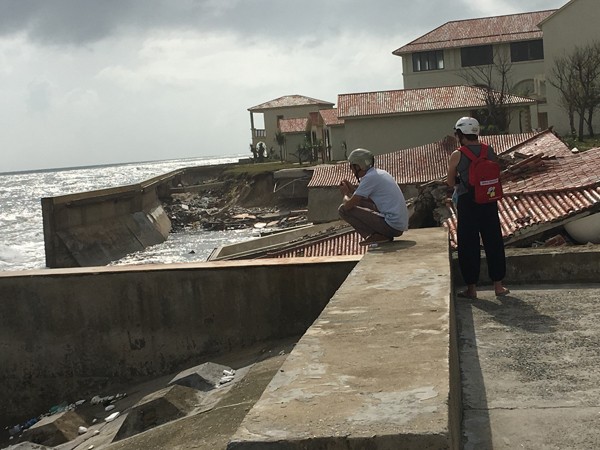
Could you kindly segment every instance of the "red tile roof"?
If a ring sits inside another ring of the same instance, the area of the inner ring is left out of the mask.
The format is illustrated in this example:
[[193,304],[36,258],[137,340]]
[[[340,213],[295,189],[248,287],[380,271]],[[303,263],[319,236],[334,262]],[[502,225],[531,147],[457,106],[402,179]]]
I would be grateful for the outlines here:
[[[508,150],[498,152],[509,156],[524,155],[529,156],[542,153],[546,157],[564,157],[572,155],[571,151],[568,146],[549,130],[546,130],[523,142],[513,144]],[[483,136],[481,139],[491,145],[496,149],[498,148],[492,136]]]
[[[484,89],[478,87],[460,85],[462,86],[450,86],[374,92],[343,94],[338,95],[338,117],[345,119],[349,118],[405,114],[418,112],[481,108],[486,106],[486,94]],[[505,104],[516,105],[525,105],[535,103],[535,100],[524,97],[509,95],[505,100]]]
[[[447,173],[448,158],[456,148],[456,141],[451,135],[446,138],[434,143],[376,156],[376,166],[388,171],[400,185],[411,184],[419,184],[444,178]],[[541,151],[559,154],[561,150],[570,155],[567,146],[549,131],[539,133],[531,133],[504,135],[483,136],[481,140],[493,146],[496,153],[501,154],[518,149],[524,154],[528,154]],[[354,180],[354,176],[351,172],[347,163],[340,163],[333,165],[320,165],[315,167],[312,178],[307,187],[327,187],[338,186],[343,179]]]
[[279,128],[282,133],[305,133],[307,130],[309,119],[307,118],[293,118],[291,119],[281,119],[279,122]]
[[338,114],[338,108],[333,108],[331,109],[326,109],[318,110],[323,120],[325,125],[330,127],[335,126],[344,125],[344,119],[339,119]]
[[247,111],[260,112],[264,110],[278,108],[284,108],[298,106],[316,105],[323,106],[333,106],[334,103],[329,102],[308,97],[300,95],[291,95],[287,96],[283,96],[250,108]]
[[508,194],[553,192],[559,190],[570,190],[598,185],[600,185],[600,147],[575,155],[559,159],[540,160],[533,172],[526,172],[518,175],[508,174],[503,180],[503,191]]
[[[515,173],[508,174],[504,184],[505,196],[499,203],[499,213],[505,242],[509,243],[540,231],[545,226],[600,208],[600,148],[592,149],[573,156],[567,148],[550,130],[542,132],[517,135],[499,135],[481,137],[495,147],[497,153],[507,155],[533,155],[511,167]],[[414,180],[422,176],[416,175],[417,167],[400,163],[400,161],[425,157],[421,162],[431,177],[425,181],[442,178],[446,173],[448,154],[456,147],[452,139],[446,139],[437,143],[377,156],[376,165],[393,164],[385,170],[393,171],[395,166],[397,180],[412,170]],[[366,252],[365,248],[359,246],[360,236],[352,230],[269,254],[267,257],[278,257],[360,255]],[[310,187],[338,185],[341,177],[352,179],[347,163],[330,166],[316,166]],[[442,225],[448,228],[452,247],[456,248],[456,214],[452,207],[448,209],[451,215]],[[428,171],[435,155],[443,155],[442,161],[436,170]],[[527,170],[527,176],[517,169]],[[412,153],[411,158],[402,158]]]
[[[600,207],[600,147],[578,154],[553,160],[538,159],[537,171],[526,176],[516,177],[509,176],[503,184],[505,195],[499,202],[499,212],[503,235],[506,243],[510,243],[516,240],[540,231],[541,227],[554,223],[559,223],[567,219]],[[443,223],[449,230],[452,246],[456,249],[457,243],[456,228],[457,222],[455,210],[451,208],[452,216]]]
[[349,227],[347,230],[341,233],[304,244],[298,245],[292,248],[271,252],[263,257],[268,258],[310,257],[362,255],[366,253],[367,247],[358,245],[362,238],[359,234]]
[[537,25],[557,10],[547,10],[535,12],[465,20],[449,22],[422,36],[393,52],[393,54],[400,56],[416,52],[449,48],[453,48],[518,41],[538,39],[542,39],[542,32]]

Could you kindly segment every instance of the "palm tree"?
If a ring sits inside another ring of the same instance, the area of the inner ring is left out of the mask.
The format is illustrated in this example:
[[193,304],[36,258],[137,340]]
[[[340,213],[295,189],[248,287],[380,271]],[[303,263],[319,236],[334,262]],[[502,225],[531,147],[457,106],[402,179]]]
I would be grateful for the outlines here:
[[279,130],[278,130],[275,135],[275,139],[278,145],[279,145],[280,161],[283,162],[283,150],[285,143],[285,134],[284,134]]

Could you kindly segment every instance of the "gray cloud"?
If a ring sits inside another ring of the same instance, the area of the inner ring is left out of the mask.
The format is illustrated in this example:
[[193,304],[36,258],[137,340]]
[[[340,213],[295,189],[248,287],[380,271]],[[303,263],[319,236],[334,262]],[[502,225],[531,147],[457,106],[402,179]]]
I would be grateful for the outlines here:
[[[408,34],[417,37],[425,31],[432,29],[447,21],[475,17],[481,14],[477,7],[466,2],[435,2],[384,0],[369,2],[362,0],[308,0],[298,3],[280,0],[53,0],[0,0],[0,33],[5,35],[24,31],[32,41],[44,45],[86,45],[121,32],[132,32],[151,29],[191,29],[203,31],[218,31],[235,33],[250,38],[288,39],[295,37],[311,36],[321,39],[342,33],[376,33],[386,35]],[[526,10],[548,9],[562,4],[562,0],[553,2],[539,0],[528,2]],[[504,3],[513,9],[507,13],[524,11],[522,1],[509,0]]]
[[42,113],[48,111],[51,107],[51,92],[52,88],[50,83],[45,80],[41,81],[35,81],[30,83],[28,87],[28,94],[26,102],[29,112],[34,113]]
[[0,0],[0,98],[4,99],[0,114],[5,152],[0,163],[0,172],[45,167],[56,167],[247,152],[250,135],[247,108],[283,95],[299,94],[334,102],[341,93],[403,88],[401,60],[391,52],[450,20],[562,7],[566,0],[529,1],[526,6],[517,0],[480,0],[475,4],[467,4],[466,0],[447,1],[363,0],[307,0],[298,3],[287,0]]

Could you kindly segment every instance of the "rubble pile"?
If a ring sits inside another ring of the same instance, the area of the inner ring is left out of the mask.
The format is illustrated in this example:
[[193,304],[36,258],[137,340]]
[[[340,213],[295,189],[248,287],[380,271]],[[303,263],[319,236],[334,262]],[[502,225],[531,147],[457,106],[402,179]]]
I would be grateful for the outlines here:
[[[99,425],[103,422],[110,422],[119,416],[119,412],[109,412],[117,408],[119,401],[127,397],[127,393],[118,393],[114,395],[94,396],[88,402],[85,398],[72,403],[64,402],[50,407],[47,411],[32,418],[22,423],[7,427],[9,441],[24,442],[38,444],[45,446],[53,446],[62,444],[88,432],[88,426]],[[94,435],[99,434],[94,431]]]
[[7,428],[9,447],[2,447],[1,442],[5,439],[0,439],[0,448],[11,450],[23,450],[59,448],[75,448],[98,449],[118,440],[129,437],[181,417],[200,411],[212,410],[219,391],[234,384],[240,376],[230,367],[210,362],[184,370],[177,375],[163,388],[149,393],[140,399],[138,391],[133,398],[124,393],[102,396],[97,395],[88,400],[83,399],[71,404],[65,402],[52,407],[48,411],[25,422]]
[[210,191],[199,194],[191,192],[171,195],[171,202],[163,205],[172,223],[172,232],[202,228],[209,231],[228,230],[247,228],[284,228],[307,223],[307,209],[291,209],[283,205],[253,207],[247,208],[240,205],[234,200],[229,199],[222,191]]

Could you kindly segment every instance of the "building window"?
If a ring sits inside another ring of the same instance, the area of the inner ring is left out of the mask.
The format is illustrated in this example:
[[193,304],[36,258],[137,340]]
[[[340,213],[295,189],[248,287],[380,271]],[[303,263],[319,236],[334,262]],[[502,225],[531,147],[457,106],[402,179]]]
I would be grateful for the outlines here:
[[420,52],[412,54],[413,62],[413,71],[415,72],[444,69],[443,50],[436,50],[434,51]]
[[511,56],[511,62],[517,62],[524,61],[541,60],[544,58],[543,49],[543,42],[540,38],[540,40],[525,41],[519,42],[514,42],[510,44]]
[[481,46],[477,46],[461,48],[461,59],[462,67],[476,66],[481,65],[489,65],[493,63],[493,50],[492,45],[483,45]]

